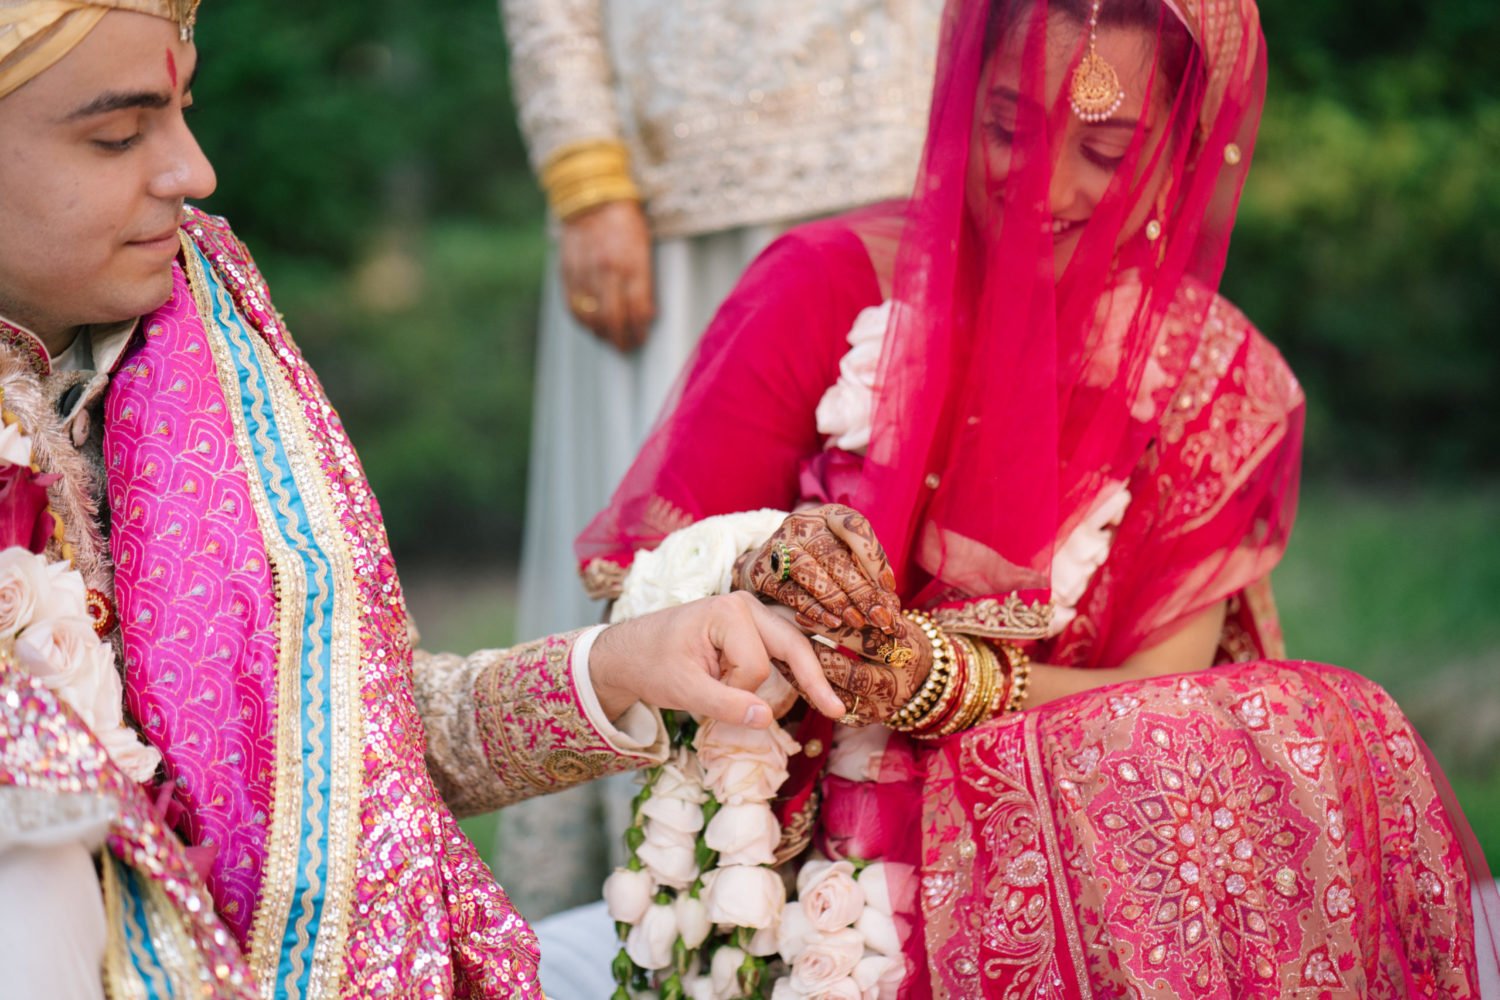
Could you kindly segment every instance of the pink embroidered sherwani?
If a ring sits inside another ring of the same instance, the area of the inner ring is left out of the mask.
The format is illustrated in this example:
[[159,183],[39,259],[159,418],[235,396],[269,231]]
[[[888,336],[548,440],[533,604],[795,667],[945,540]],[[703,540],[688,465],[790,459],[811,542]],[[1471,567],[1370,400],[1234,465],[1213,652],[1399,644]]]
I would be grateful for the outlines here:
[[[536,940],[458,827],[455,815],[476,813],[658,759],[663,744],[659,720],[638,707],[615,729],[603,720],[587,678],[587,632],[464,657],[417,652],[378,508],[341,423],[284,326],[250,257],[221,220],[190,213],[170,300],[117,346],[93,345],[100,372],[55,372],[40,345],[27,332],[0,324],[0,382],[6,405],[31,435],[41,471],[63,474],[50,493],[88,587],[113,600],[128,715],[163,756],[172,801],[164,812],[188,844],[208,849],[206,884],[216,916],[207,936],[235,959],[203,964],[203,994],[311,997],[538,996]],[[198,883],[179,859],[164,867],[150,851],[115,852],[131,870],[112,921],[112,943],[130,939],[130,916],[194,908]],[[0,796],[35,783],[50,755],[34,727],[20,727],[10,712],[0,723]],[[162,939],[154,947],[120,947],[111,990],[140,990],[184,971]],[[111,843],[134,834],[144,799],[116,772],[109,784],[121,803]]]

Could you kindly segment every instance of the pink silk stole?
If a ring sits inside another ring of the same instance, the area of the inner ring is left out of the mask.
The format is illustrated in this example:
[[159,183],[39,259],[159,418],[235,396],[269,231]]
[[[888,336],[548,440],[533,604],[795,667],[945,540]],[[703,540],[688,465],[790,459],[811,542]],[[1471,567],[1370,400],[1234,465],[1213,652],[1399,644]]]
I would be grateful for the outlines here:
[[105,448],[129,707],[165,758],[193,842],[217,847],[209,888],[247,952],[261,986],[291,996],[538,996],[535,940],[439,797],[424,764],[425,736],[413,697],[406,611],[377,506],[342,424],[280,321],[253,261],[222,220],[194,212],[189,220],[171,302],[144,320],[145,335],[126,356],[107,399]]

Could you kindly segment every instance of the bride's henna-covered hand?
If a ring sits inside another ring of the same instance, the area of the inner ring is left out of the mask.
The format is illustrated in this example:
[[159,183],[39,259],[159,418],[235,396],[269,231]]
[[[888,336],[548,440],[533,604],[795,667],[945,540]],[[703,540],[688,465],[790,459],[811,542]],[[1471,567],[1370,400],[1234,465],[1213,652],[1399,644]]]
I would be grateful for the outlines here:
[[[924,683],[932,666],[931,648],[924,642],[917,647],[915,656],[899,664],[886,662],[892,646],[892,639],[873,629],[852,630],[847,628],[829,632],[826,637],[838,645],[837,650],[814,640],[813,647],[826,678],[836,694],[842,699],[848,714],[844,724],[861,726],[886,720],[911,699]],[[783,671],[795,688],[797,680]]]
[[736,569],[736,585],[759,594],[796,612],[802,628],[813,630],[874,628],[891,637],[904,638],[907,632],[894,591],[895,577],[866,517],[844,505],[830,504],[790,515],[760,550],[750,554]]

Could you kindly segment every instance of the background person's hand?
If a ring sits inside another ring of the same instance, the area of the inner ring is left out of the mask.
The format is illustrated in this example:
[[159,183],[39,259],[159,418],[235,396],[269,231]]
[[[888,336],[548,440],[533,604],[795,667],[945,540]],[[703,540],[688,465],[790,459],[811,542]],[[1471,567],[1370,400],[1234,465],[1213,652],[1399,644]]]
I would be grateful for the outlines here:
[[765,728],[772,724],[772,708],[753,693],[769,677],[773,661],[818,710],[835,719],[844,714],[844,705],[829,686],[808,639],[791,622],[760,603],[754,596],[744,592],[703,599],[608,627],[597,637],[590,653],[589,673],[606,716],[614,720],[638,700],[657,708],[684,710],[735,725]]
[[737,569],[736,585],[793,610],[803,630],[873,629],[901,642],[908,633],[894,589],[896,581],[869,521],[862,514],[844,505],[828,504],[789,515],[781,526],[759,550],[750,554]]
[[621,352],[631,352],[644,344],[655,316],[650,229],[640,204],[632,199],[602,204],[562,224],[559,253],[563,293],[574,318]]

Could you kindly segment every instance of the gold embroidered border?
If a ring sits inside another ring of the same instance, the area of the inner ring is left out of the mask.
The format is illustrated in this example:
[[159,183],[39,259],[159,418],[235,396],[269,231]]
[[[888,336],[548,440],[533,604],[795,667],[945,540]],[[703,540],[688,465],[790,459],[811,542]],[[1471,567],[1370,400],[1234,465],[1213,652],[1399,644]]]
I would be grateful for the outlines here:
[[616,562],[601,557],[591,560],[582,572],[582,583],[589,598],[595,600],[612,600],[619,597],[623,589],[623,583],[628,573],[628,568]]
[[331,798],[326,835],[328,849],[327,878],[318,926],[311,929],[304,923],[298,936],[316,932],[313,967],[308,983],[309,996],[319,997],[336,991],[345,971],[345,952],[352,915],[363,787],[362,651],[360,644],[360,611],[354,561],[332,500],[300,396],[291,384],[284,368],[263,338],[251,333],[251,344],[266,375],[285,450],[318,548],[328,560],[334,599],[332,637],[333,645],[329,655],[331,700],[328,737],[332,747]]
[[1040,601],[1024,602],[1013,592],[1002,599],[989,597],[967,603],[959,607],[937,609],[931,613],[934,618],[945,629],[988,638],[1025,640],[1045,638],[1050,624],[1053,608],[1051,602]]

